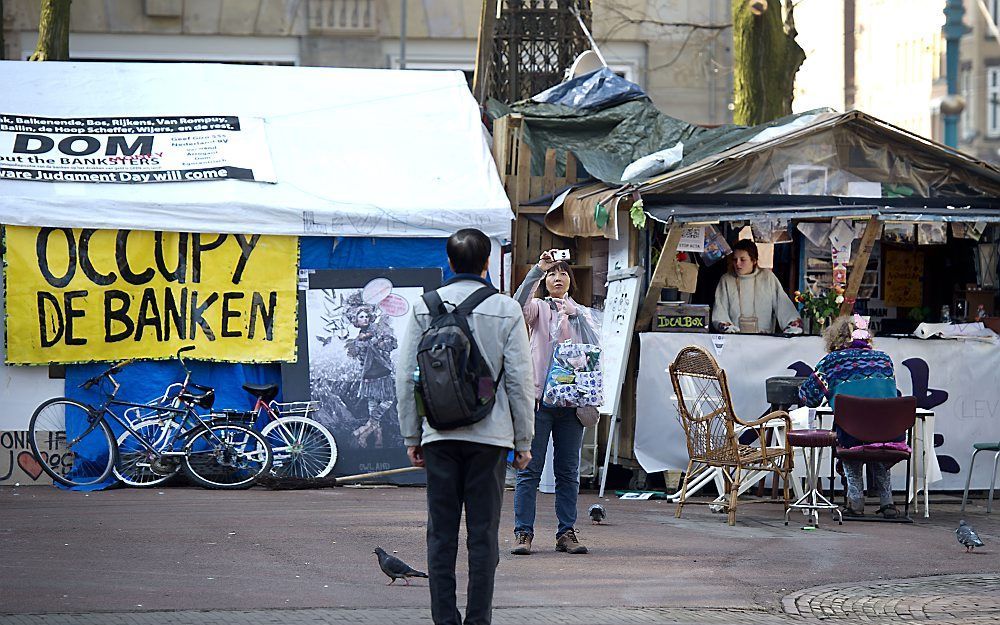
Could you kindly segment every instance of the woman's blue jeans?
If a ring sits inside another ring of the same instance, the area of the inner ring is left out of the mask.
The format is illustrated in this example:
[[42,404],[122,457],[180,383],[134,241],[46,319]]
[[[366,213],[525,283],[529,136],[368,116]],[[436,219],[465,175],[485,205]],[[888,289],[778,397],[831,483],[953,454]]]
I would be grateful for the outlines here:
[[579,467],[584,428],[577,418],[575,408],[557,408],[539,407],[535,414],[535,431],[531,450],[532,458],[527,467],[518,472],[514,498],[514,534],[523,533],[534,536],[537,491],[545,460],[550,433],[552,437],[554,450],[553,465],[555,477],[555,509],[558,522],[557,537],[574,527],[577,517],[577,504],[579,489]]

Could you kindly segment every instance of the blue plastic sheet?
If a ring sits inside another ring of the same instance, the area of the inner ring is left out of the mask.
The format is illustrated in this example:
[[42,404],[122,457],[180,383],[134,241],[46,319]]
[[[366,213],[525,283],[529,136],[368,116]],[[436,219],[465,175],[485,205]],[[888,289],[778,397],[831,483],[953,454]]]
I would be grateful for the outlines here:
[[571,80],[552,87],[534,96],[531,100],[538,103],[557,104],[579,109],[601,109],[628,101],[647,97],[645,92],[637,85],[619,76],[609,69],[605,67],[593,72],[579,76]]

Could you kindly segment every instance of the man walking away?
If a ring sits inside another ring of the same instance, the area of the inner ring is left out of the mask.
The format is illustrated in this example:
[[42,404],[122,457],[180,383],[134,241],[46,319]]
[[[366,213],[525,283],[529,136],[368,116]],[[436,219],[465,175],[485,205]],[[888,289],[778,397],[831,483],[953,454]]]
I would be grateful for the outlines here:
[[[415,302],[401,348],[396,383],[400,426],[412,465],[426,468],[428,512],[427,540],[432,616],[435,625],[462,625],[456,601],[456,565],[459,525],[464,505],[466,517],[469,577],[464,625],[490,625],[495,573],[499,560],[498,533],[508,449],[515,449],[514,466],[521,469],[528,465],[533,434],[534,385],[528,337],[521,307],[511,298],[494,292],[486,279],[492,243],[477,229],[463,229],[450,236],[446,246],[450,266],[456,275],[443,286]],[[461,404],[470,394],[449,390],[467,383],[466,372],[457,372],[454,381],[442,376],[452,362],[466,363],[481,374],[472,392],[475,403]],[[448,354],[459,352],[464,344],[468,353],[448,361]],[[421,411],[419,415],[415,390],[420,390]]]

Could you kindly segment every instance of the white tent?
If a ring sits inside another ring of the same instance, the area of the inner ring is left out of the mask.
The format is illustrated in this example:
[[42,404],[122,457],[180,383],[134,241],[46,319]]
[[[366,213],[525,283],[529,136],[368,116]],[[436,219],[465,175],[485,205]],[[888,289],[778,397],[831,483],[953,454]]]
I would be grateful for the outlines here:
[[[461,72],[438,72],[194,64],[39,63],[0,61],[0,115],[43,117],[241,116],[262,118],[276,184],[235,180],[135,184],[52,182],[0,179],[0,223],[32,226],[361,237],[446,237],[461,227],[477,227],[496,240],[509,238],[512,211],[494,165],[478,109]],[[63,380],[50,379],[45,367],[11,367],[0,362],[0,396],[9,408],[0,417],[0,431],[25,429],[32,409],[45,398],[63,394]],[[3,295],[0,289],[0,334],[3,330]],[[0,132],[0,140],[12,142],[13,132]],[[499,246],[495,244],[493,262],[499,263]],[[0,153],[10,153],[10,144],[0,146]]]
[[129,184],[0,180],[0,223],[60,227],[124,228],[200,232],[389,237],[445,237],[461,227],[477,227],[493,238],[507,238],[513,215],[496,171],[476,104],[461,72],[440,72],[196,64],[0,62],[0,114],[46,117],[111,117],[224,115],[262,118],[277,183],[225,181]]

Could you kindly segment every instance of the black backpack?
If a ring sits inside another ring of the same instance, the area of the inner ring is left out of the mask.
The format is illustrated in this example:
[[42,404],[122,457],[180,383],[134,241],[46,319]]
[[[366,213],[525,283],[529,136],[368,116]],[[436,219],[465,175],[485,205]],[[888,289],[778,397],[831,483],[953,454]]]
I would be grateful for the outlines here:
[[416,388],[429,424],[437,430],[448,430],[474,424],[490,414],[495,402],[496,388],[503,373],[494,381],[488,364],[483,358],[473,337],[467,318],[477,306],[497,292],[493,287],[483,286],[471,294],[450,313],[435,290],[422,296],[432,317],[430,327],[422,334],[417,350],[419,377]]

